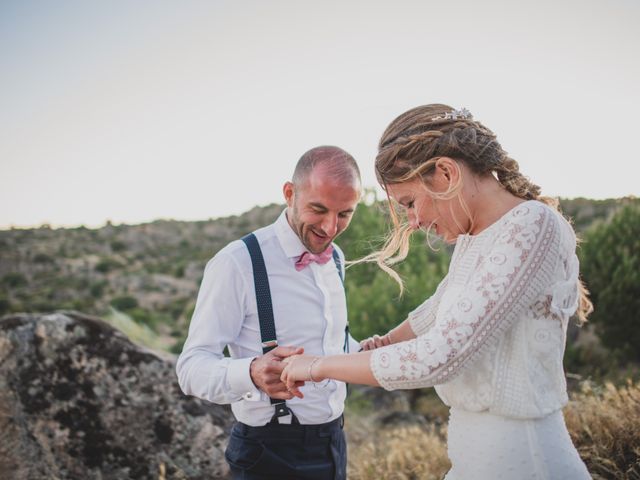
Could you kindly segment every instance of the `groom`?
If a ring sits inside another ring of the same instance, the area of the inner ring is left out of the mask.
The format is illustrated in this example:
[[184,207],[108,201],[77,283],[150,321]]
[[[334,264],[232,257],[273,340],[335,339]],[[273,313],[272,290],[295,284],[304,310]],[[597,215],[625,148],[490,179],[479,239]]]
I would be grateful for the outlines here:
[[[234,479],[346,479],[346,447],[342,424],[346,386],[343,382],[309,383],[301,388],[304,398],[294,398],[280,380],[283,359],[295,353],[326,355],[357,350],[359,345],[348,335],[346,300],[343,285],[344,255],[332,242],[349,224],[361,194],[360,172],[354,158],[339,147],[323,146],[310,149],[298,161],[292,179],[284,184],[283,191],[287,207],[274,223],[231,243],[218,252],[206,267],[184,349],[177,362],[179,384],[185,393],[219,404],[230,403],[236,419],[225,454]],[[225,345],[231,357],[223,357]]]

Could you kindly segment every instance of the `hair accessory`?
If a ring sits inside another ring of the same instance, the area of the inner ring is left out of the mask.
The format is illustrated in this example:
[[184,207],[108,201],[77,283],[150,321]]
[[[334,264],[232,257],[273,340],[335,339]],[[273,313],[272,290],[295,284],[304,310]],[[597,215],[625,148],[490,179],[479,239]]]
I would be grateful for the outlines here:
[[463,119],[465,120],[474,118],[469,110],[464,107],[458,110],[454,109],[453,111],[447,112],[443,115],[432,118],[433,121],[438,120],[456,120]]

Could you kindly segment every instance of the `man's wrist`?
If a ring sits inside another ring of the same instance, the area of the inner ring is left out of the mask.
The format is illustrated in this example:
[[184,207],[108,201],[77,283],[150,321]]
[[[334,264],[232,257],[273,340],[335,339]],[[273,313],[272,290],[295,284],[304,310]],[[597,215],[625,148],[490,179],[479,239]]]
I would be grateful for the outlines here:
[[227,379],[229,386],[231,392],[245,399],[258,400],[260,399],[260,389],[255,384],[251,375],[251,365],[255,358],[243,358],[239,359],[230,359],[227,374]]
[[249,376],[251,381],[255,387],[255,388],[259,389],[259,388],[254,379],[254,365],[258,357],[254,357],[251,361],[249,365]]

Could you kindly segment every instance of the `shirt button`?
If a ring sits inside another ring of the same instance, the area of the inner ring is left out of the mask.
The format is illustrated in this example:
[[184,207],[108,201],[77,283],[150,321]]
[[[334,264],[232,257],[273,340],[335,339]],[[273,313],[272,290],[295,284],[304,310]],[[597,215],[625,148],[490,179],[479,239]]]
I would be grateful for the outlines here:
[[249,400],[253,398],[253,393],[251,392],[247,392],[243,397],[247,400]]

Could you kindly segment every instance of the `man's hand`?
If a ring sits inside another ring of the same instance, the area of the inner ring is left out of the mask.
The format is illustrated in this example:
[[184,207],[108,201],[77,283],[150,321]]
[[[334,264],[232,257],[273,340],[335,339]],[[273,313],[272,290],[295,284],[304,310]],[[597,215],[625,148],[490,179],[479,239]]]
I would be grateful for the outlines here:
[[[267,394],[271,398],[288,400],[293,398],[293,394],[287,390],[286,385],[281,381],[280,377],[285,365],[281,361],[292,355],[298,355],[304,352],[303,347],[290,347],[280,346],[267,353],[254,359],[250,366],[250,375],[252,380],[256,387]],[[296,382],[296,387],[302,386],[305,382]]]

